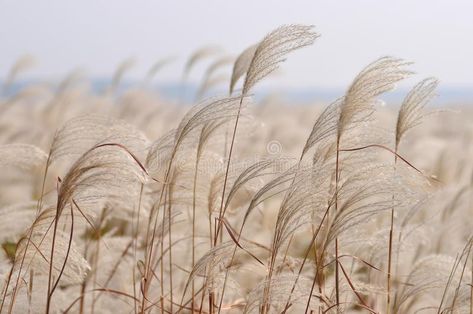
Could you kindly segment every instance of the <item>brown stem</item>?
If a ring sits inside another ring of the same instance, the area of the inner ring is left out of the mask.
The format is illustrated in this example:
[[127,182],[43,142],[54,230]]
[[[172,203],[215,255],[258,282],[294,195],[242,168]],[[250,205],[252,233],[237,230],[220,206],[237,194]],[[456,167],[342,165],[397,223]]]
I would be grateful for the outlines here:
[[58,221],[59,215],[59,208],[58,210],[57,208],[54,222],[53,235],[51,249],[49,265],[48,287],[47,296],[47,300],[45,314],[49,314],[50,310],[50,306],[52,295],[51,296],[51,291],[53,264],[54,253],[55,245],[55,241],[57,230]]
[[[389,237],[388,250],[388,259],[387,282],[387,291],[386,314],[390,314],[391,310],[391,284],[392,284],[391,280],[392,274],[391,275],[392,269],[392,249],[393,245],[394,227],[394,220],[395,210],[394,205],[391,210],[390,225]],[[394,158],[394,171],[396,171],[396,167],[398,158],[398,143],[396,143],[394,153],[395,157]],[[392,199],[394,203],[395,197],[393,193]]]
[[[339,163],[340,141],[340,136],[337,136],[336,149],[336,157],[335,180],[335,213],[339,212],[338,211],[338,195],[339,173]],[[335,269],[335,287],[336,293],[337,313],[339,310],[340,299],[339,290],[339,272],[338,249],[338,235],[335,239],[335,254],[336,258]]]
[[[192,269],[194,268],[195,264],[195,228],[196,206],[196,201],[197,179],[198,170],[199,162],[199,158],[197,153],[196,155],[195,170],[194,174],[193,183],[193,197],[192,218],[192,258],[191,256],[192,262]],[[194,314],[195,296],[194,298],[195,292],[195,282],[193,278],[192,283],[192,288],[191,286],[192,295],[191,310]]]
[[[10,314],[13,310],[14,302],[16,295],[24,263],[31,239],[34,230],[35,224],[33,223],[28,234],[28,238],[24,252],[22,256],[18,273],[12,295],[9,310]],[[42,182],[41,194],[37,204],[36,214],[36,218],[38,218],[40,212],[42,207],[42,202],[44,194],[46,180],[51,158],[51,154],[49,152],[48,157],[46,162],[45,169]],[[5,293],[3,297],[1,306],[0,307],[0,314],[3,307],[3,303],[6,297],[6,295],[10,281],[10,277],[5,288]],[[13,263],[11,272],[13,273],[13,269],[16,263]]]
[[[285,313],[289,307],[290,300],[292,295],[294,291],[307,259],[312,247],[314,244],[320,231],[324,221],[327,216],[330,206],[326,208],[326,210],[317,229],[314,233],[311,240],[309,245],[305,253],[305,255],[300,267],[295,281],[292,287],[287,301],[283,313]],[[309,302],[307,303],[310,303],[310,299]],[[315,282],[315,277],[314,280]],[[312,290],[311,293],[312,295]]]
[[72,244],[74,225],[74,220],[73,207],[71,203],[71,230],[66,253],[64,261],[58,276],[55,283],[52,288],[50,294],[51,298],[64,272],[65,268],[70,252],[70,251]]
[[216,245],[218,237],[222,227],[222,218],[224,217],[226,212],[226,208],[224,208],[224,204],[226,188],[228,179],[229,171],[230,166],[231,162],[235,139],[241,111],[242,106],[244,97],[243,94],[240,99],[237,115],[235,120],[229,152],[228,157],[225,174],[222,193],[221,200],[218,223],[214,240],[214,245]]

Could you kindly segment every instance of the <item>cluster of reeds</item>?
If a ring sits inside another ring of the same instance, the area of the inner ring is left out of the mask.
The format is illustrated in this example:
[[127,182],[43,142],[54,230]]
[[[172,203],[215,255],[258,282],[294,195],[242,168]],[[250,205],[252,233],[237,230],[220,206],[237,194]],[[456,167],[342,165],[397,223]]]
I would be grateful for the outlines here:
[[[216,58],[208,67],[196,96],[199,100],[221,79],[217,71],[233,62],[233,70],[228,85],[228,96],[206,99],[191,107],[167,104],[145,91],[153,76],[169,59],[156,63],[146,76],[145,85],[117,96],[117,88],[131,61],[122,63],[105,95],[95,95],[74,87],[75,75],[68,76],[56,89],[34,85],[2,100],[0,108],[0,166],[2,170],[0,210],[0,272],[2,276],[0,313],[331,313],[348,312],[395,313],[433,312],[440,313],[473,313],[471,208],[471,160],[466,158],[456,166],[450,150],[416,151],[414,142],[405,143],[411,129],[417,126],[428,112],[424,108],[434,96],[437,82],[434,78],[422,79],[406,96],[396,116],[379,114],[379,98],[412,74],[409,61],[384,56],[363,68],[341,97],[315,115],[299,146],[282,153],[279,141],[267,146],[267,139],[294,131],[283,124],[293,112],[298,119],[313,111],[252,103],[251,93],[255,85],[277,69],[291,52],[313,44],[319,36],[311,26],[289,25],[278,28],[242,52],[234,61],[226,56]],[[190,57],[183,74],[184,81],[196,63],[217,53],[208,46]],[[281,109],[286,118],[269,122],[270,133],[265,137],[256,121]],[[420,135],[425,142],[445,143],[455,135]],[[25,61],[14,66],[4,88],[8,90]],[[463,149],[468,151],[472,136],[464,129]],[[432,134],[436,130],[429,121]]]

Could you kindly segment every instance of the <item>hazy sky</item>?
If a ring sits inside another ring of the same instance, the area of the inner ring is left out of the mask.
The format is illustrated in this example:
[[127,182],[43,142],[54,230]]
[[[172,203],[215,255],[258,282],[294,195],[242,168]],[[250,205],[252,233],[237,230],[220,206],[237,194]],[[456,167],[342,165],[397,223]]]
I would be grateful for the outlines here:
[[[262,1],[256,0],[190,0],[186,1],[134,0],[87,0],[75,1],[53,0],[0,0],[0,77],[4,77],[10,66],[21,54],[33,54],[39,61],[38,65],[27,74],[31,77],[59,78],[76,67],[83,67],[89,77],[108,77],[120,62],[129,57],[135,57],[137,62],[129,76],[139,79],[156,60],[171,55],[177,56],[176,61],[160,73],[159,82],[179,79],[185,59],[193,50],[205,44],[217,44],[233,55],[260,39],[269,31],[282,24],[295,23],[313,24],[322,35],[314,46],[291,55],[283,68],[283,73],[271,81],[275,84],[295,86],[345,87],[364,65],[383,55],[395,55],[415,62],[414,69],[420,77],[437,76],[444,86],[473,86],[473,0],[400,0],[393,1],[369,0],[329,0],[325,1],[307,0]],[[195,69],[194,78],[202,74],[202,69]]]

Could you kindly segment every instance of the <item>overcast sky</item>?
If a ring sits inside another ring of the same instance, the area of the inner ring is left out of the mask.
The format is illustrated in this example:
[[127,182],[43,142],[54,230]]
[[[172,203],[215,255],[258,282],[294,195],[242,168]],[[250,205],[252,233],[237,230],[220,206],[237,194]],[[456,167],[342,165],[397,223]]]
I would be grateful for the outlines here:
[[[364,65],[383,55],[391,55],[415,61],[414,69],[420,78],[436,75],[444,86],[473,86],[473,0],[399,0],[393,1],[369,0],[329,0],[325,1],[279,0],[190,0],[186,1],[138,0],[87,0],[75,1],[53,0],[0,0],[0,77],[4,77],[10,66],[22,54],[33,54],[38,60],[38,65],[28,73],[28,77],[59,78],[76,67],[84,68],[89,77],[108,77],[120,62],[129,57],[134,57],[137,62],[128,77],[140,78],[156,60],[171,55],[177,56],[176,61],[160,73],[159,81],[178,80],[187,56],[195,49],[207,44],[217,44],[230,54],[235,55],[279,25],[291,23],[313,24],[321,35],[314,46],[291,55],[282,69],[282,74],[272,79],[275,84],[294,86],[345,87]],[[203,69],[196,69],[193,77],[198,78]]]

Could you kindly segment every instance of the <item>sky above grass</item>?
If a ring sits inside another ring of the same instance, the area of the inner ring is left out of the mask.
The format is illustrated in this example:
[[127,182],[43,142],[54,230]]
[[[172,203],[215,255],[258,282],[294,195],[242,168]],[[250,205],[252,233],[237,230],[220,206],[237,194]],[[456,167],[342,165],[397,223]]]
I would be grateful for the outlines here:
[[[31,54],[38,60],[37,65],[23,76],[27,78],[59,78],[76,68],[83,68],[89,77],[109,77],[120,62],[128,58],[134,58],[136,62],[127,77],[140,80],[155,61],[173,55],[176,60],[160,73],[156,81],[167,82],[179,80],[186,58],[196,49],[206,44],[220,45],[229,55],[236,55],[246,47],[262,38],[265,34],[281,24],[296,23],[314,24],[321,35],[314,46],[291,55],[280,73],[269,82],[275,86],[300,87],[314,86],[331,88],[346,86],[363,66],[381,56],[392,55],[415,62],[413,69],[418,73],[416,79],[432,76],[438,77],[444,86],[473,86],[473,0],[399,0],[395,1],[365,0],[328,1],[300,0],[270,1],[242,0],[235,1],[207,0],[194,1],[122,0],[107,1],[97,0],[66,1],[56,0],[33,1],[15,0],[0,0],[0,77],[4,77],[10,67],[20,55]],[[191,74],[195,81],[203,74],[204,63]]]

